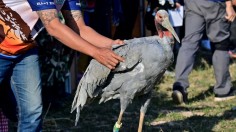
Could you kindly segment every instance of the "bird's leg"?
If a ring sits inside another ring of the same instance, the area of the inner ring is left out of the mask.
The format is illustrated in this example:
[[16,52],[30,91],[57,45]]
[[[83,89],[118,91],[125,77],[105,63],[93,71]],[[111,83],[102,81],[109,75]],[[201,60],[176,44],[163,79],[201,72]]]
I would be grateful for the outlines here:
[[145,114],[146,113],[140,112],[139,124],[138,128],[138,132],[142,132],[143,123]]
[[138,132],[142,132],[142,130],[144,119],[145,114],[147,110],[148,105],[149,106],[151,99],[151,91],[150,93],[144,96],[145,101],[140,110],[140,117],[139,121]]
[[113,132],[119,132],[120,127],[121,129],[122,123],[121,122],[124,111],[121,110],[117,121],[115,125],[114,124]]
[[121,122],[124,111],[120,111],[119,117],[117,123],[120,124],[121,124]]
[[121,127],[122,123],[121,122],[123,115],[124,112],[128,105],[131,101],[130,98],[125,97],[121,96],[120,99],[120,106],[121,108],[119,116],[117,121],[113,128],[113,132],[119,132],[119,130]]

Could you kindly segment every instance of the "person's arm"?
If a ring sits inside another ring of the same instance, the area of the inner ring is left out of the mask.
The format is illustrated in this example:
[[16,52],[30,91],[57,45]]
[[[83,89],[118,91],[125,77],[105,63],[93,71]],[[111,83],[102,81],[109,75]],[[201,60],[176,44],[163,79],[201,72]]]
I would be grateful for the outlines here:
[[236,0],[232,0],[232,3],[235,7],[236,5]]
[[231,22],[234,21],[235,17],[235,15],[236,15],[234,10],[233,7],[232,0],[226,0],[225,4],[226,2],[226,14],[225,18],[229,21]]
[[63,10],[62,12],[65,19],[67,25],[71,27],[75,32],[79,33],[81,37],[90,43],[96,46],[100,47],[104,47],[111,48],[112,44],[123,44],[123,41],[119,40],[113,40],[104,36],[101,35],[94,30],[90,27],[86,25],[83,19],[81,11],[77,10],[73,10],[71,11],[67,10]]
[[178,2],[176,2],[175,5],[176,9],[179,9],[182,5]]
[[49,34],[54,37],[60,41],[64,44],[73,49],[79,51],[92,57],[102,64],[106,66],[111,69],[114,69],[115,67],[119,62],[119,61],[123,61],[123,58],[115,54],[111,49],[105,48],[99,48],[91,44],[83,39],[75,32],[70,28],[59,21],[57,11],[54,9],[45,9],[47,10],[43,10],[37,11],[37,12],[45,27]]
[[230,57],[236,59],[236,53],[234,53],[231,51],[227,52],[229,53]]
[[179,0],[175,0],[175,6],[177,10],[178,8],[179,10],[180,6],[182,6],[180,1]]

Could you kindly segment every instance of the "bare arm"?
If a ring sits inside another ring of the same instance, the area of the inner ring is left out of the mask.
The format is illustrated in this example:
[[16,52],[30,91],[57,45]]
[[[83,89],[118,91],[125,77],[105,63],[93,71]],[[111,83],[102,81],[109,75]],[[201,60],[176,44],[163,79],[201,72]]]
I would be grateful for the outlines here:
[[49,10],[45,10],[37,11],[37,12],[45,27],[49,34],[54,37],[60,41],[64,44],[73,49],[81,52],[90,56],[94,58],[101,63],[111,69],[112,69],[117,65],[119,61],[123,61],[123,57],[122,59],[121,57],[116,55],[115,53],[108,49],[103,48],[103,49],[97,47],[93,45],[86,41],[82,38],[75,32],[72,29],[65,25],[60,22],[57,16],[58,16],[57,12],[55,9],[51,9]]
[[177,2],[174,4],[176,5],[176,9],[179,9],[181,6],[181,4]]
[[76,10],[72,11],[64,10],[62,12],[65,17],[65,18],[67,25],[73,26],[71,28],[76,31],[76,32],[80,34],[81,37],[90,43],[96,46],[100,47],[104,47],[111,48],[111,45],[114,44],[121,44],[124,42],[120,40],[115,40],[115,41],[111,39],[101,35],[94,30],[88,26],[86,26],[82,17],[81,11]]
[[236,5],[236,0],[232,0],[232,3],[235,7]]

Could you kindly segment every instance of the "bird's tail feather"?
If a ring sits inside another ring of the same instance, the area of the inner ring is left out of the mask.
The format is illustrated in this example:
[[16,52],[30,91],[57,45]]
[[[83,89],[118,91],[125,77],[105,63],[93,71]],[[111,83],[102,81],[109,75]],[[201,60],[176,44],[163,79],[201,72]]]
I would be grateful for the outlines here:
[[[78,88],[76,92],[76,94],[72,103],[71,113],[76,109],[77,109],[79,106],[81,110],[85,104],[86,104],[88,96],[87,90],[82,88],[83,89],[81,89],[78,91],[79,88]],[[91,85],[87,84],[82,84],[82,86],[80,87],[89,86]],[[77,86],[79,87],[81,86]]]
[[71,113],[76,110],[75,127],[76,126],[79,120],[80,114],[80,112],[82,108],[80,104],[79,93],[80,95],[80,85],[82,84],[79,84],[77,88],[77,89],[74,99],[72,103]]
[[78,113],[76,113],[75,126],[77,126],[78,120],[79,122],[80,112],[80,107],[77,107],[76,112]]
[[79,88],[81,84],[79,84],[77,88],[76,93],[74,99],[72,103],[71,113],[77,108],[77,104],[79,103],[77,103],[79,99],[79,95],[78,97],[80,89],[81,88]]
[[74,99],[72,103],[71,109],[71,113],[76,110],[76,115],[75,124],[76,126],[79,120],[80,114],[80,112],[85,104],[87,100],[88,94],[87,89],[92,89],[87,87],[92,87],[91,84],[87,83],[82,83],[87,81],[85,81],[86,79],[86,77],[89,70],[89,68],[87,68],[77,87],[77,88]]
[[76,93],[74,97],[74,99],[72,103],[71,112],[71,113],[78,107],[79,101],[79,96],[81,88],[83,84],[84,83],[82,83],[85,78],[83,77],[86,76],[87,72],[87,69],[84,73],[84,74],[79,83],[77,87],[77,89],[75,93]]

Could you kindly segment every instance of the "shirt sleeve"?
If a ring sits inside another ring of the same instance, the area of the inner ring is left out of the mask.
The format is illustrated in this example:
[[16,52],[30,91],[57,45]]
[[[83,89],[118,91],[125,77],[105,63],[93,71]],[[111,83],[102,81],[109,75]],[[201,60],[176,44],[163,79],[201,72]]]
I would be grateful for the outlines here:
[[28,0],[28,2],[30,5],[33,11],[36,11],[50,9],[56,9],[56,4],[55,6],[54,0]]
[[81,6],[79,0],[65,0],[64,4],[62,8],[62,10],[81,10]]

